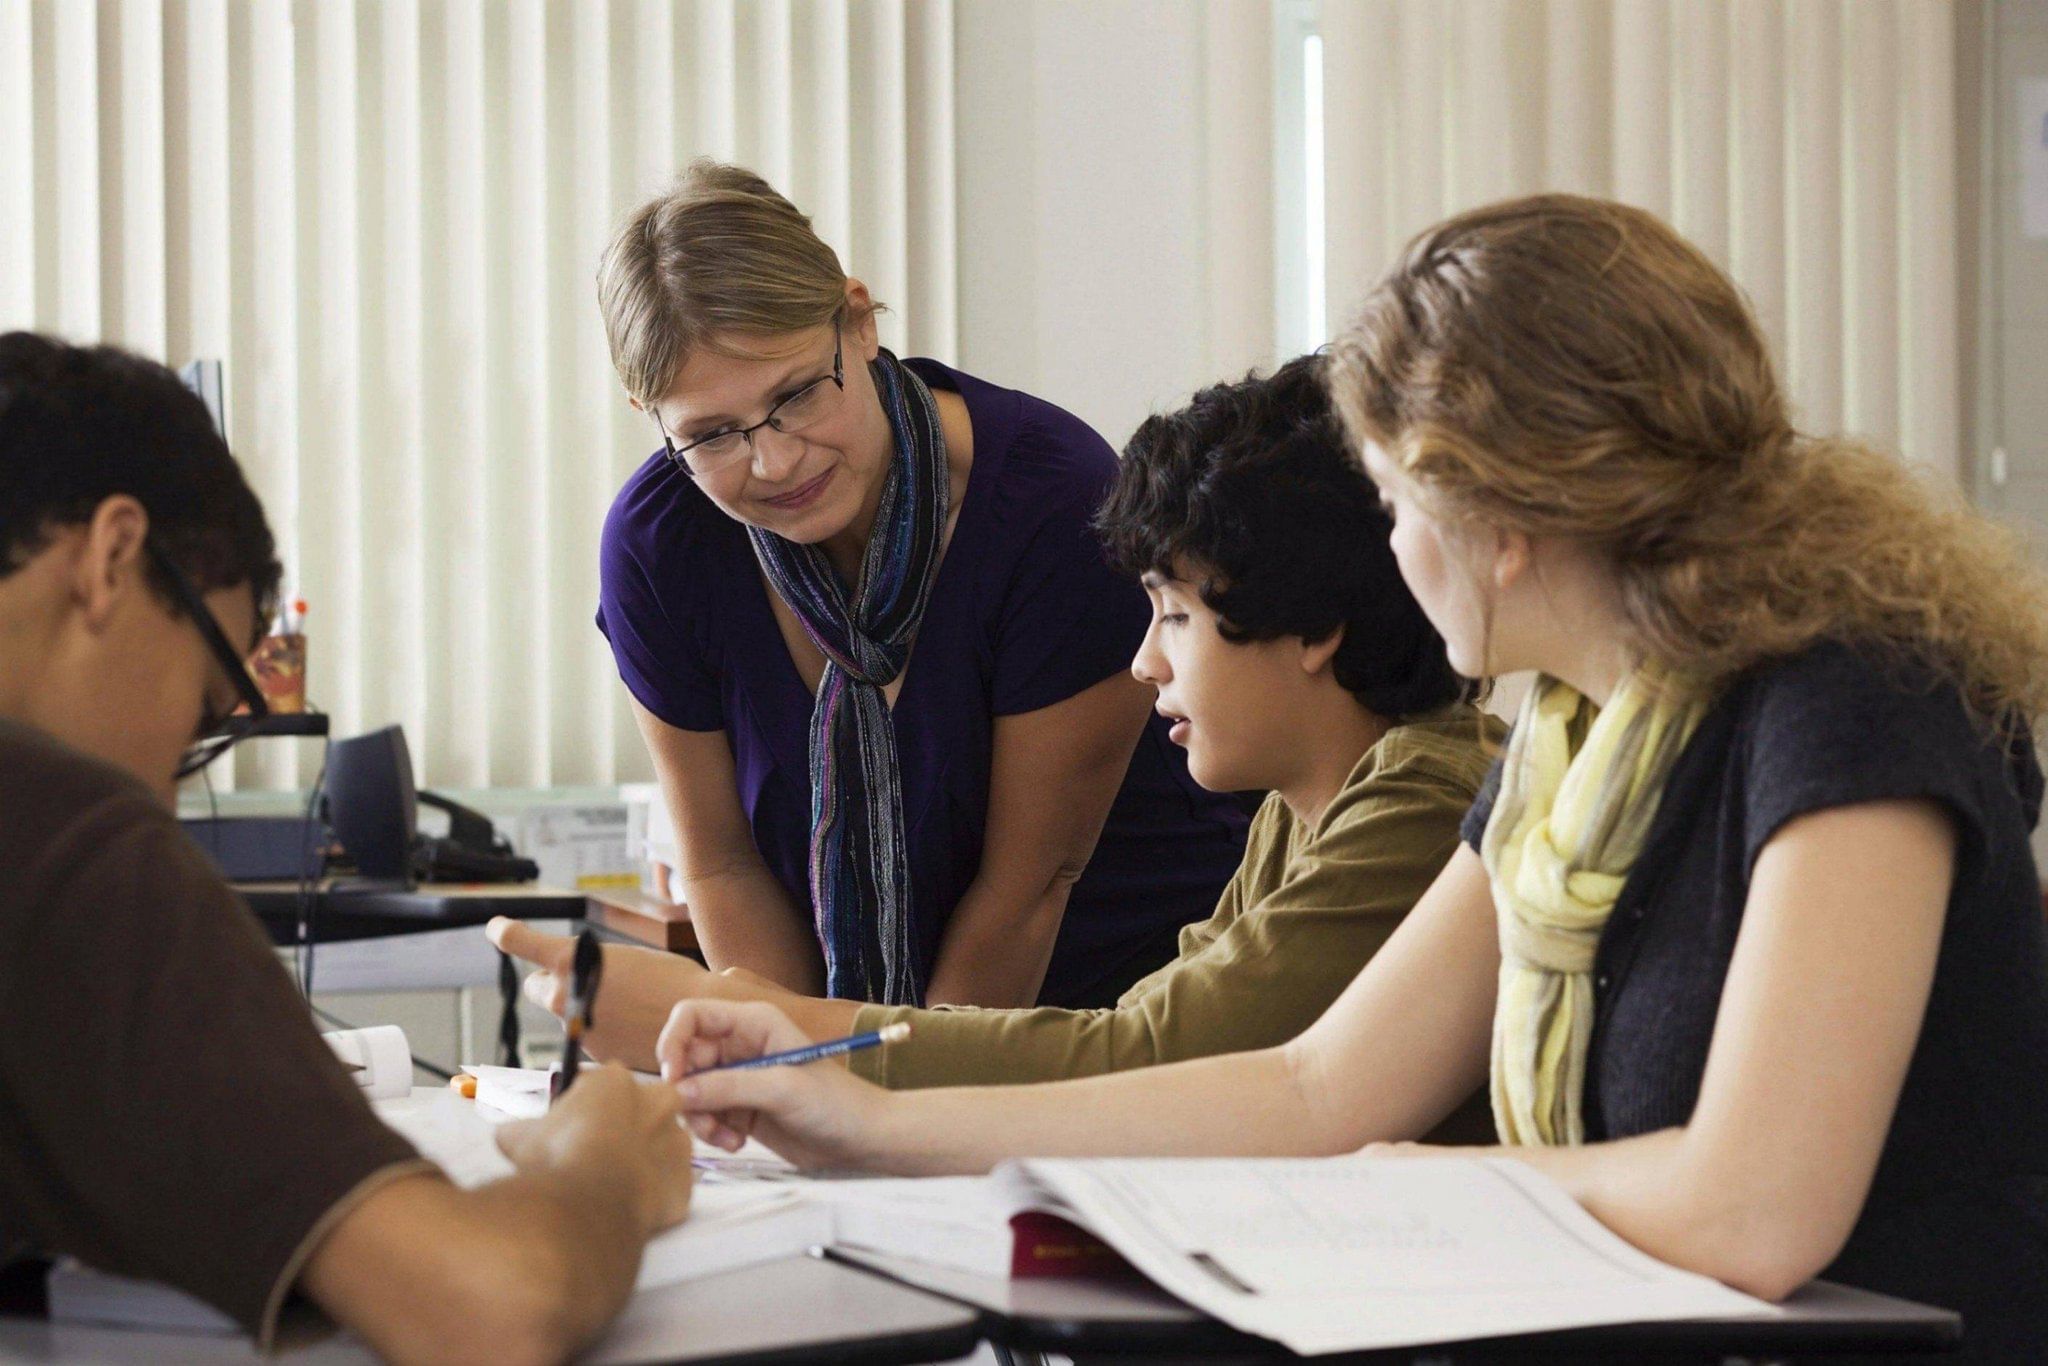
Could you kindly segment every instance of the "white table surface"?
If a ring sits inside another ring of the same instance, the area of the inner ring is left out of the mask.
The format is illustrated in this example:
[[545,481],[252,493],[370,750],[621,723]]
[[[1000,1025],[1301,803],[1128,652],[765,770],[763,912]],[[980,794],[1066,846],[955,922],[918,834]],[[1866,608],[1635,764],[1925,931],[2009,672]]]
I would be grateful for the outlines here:
[[[970,1309],[847,1266],[811,1257],[796,1257],[636,1294],[609,1333],[581,1360],[598,1363],[694,1362],[769,1352],[815,1351],[825,1360],[839,1347],[877,1338],[945,1332],[973,1324],[978,1316]],[[299,1366],[363,1366],[376,1360],[361,1342],[334,1331],[309,1310],[299,1310],[286,1317],[276,1358],[259,1357],[248,1338],[60,1325],[41,1320],[0,1317],[0,1359],[8,1362],[105,1363],[115,1366],[276,1360]]]

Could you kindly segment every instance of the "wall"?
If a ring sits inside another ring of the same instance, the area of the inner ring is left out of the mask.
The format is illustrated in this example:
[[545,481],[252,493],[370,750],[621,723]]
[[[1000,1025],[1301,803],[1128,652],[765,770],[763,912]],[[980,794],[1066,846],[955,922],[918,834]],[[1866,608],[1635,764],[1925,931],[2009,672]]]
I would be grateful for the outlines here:
[[[1220,149],[1206,109],[1219,44],[1270,41],[1265,5],[1188,5],[1175,0],[1127,0],[1081,5],[1029,0],[968,0],[956,12],[960,361],[969,370],[1068,407],[1118,445],[1144,416],[1229,371],[1271,362],[1270,245],[1256,230],[1271,215],[1257,181],[1270,145],[1270,122],[1255,118],[1234,124]],[[1246,219],[1211,212],[1215,200],[1254,200],[1260,209]],[[1210,251],[1239,221],[1250,224],[1244,244]],[[1247,165],[1250,185],[1229,171]]]

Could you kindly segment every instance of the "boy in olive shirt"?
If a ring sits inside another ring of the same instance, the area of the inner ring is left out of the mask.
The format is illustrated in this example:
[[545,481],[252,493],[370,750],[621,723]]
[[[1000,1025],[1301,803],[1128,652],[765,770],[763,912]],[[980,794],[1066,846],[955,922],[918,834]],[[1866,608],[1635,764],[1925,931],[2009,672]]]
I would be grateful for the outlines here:
[[[1240,867],[1211,919],[1182,929],[1177,959],[1134,985],[1114,1007],[1093,1010],[882,1007],[801,997],[741,973],[710,974],[684,958],[625,948],[607,949],[605,1016],[589,1044],[645,1068],[672,1003],[690,996],[772,1000],[813,1037],[833,1037],[907,1019],[915,1027],[908,1043],[849,1055],[855,1074],[891,1087],[1030,1082],[1087,1075],[1279,1044],[1312,1024],[1385,941],[1447,861],[1501,731],[1464,701],[1439,639],[1404,586],[1388,544],[1389,522],[1332,417],[1314,357],[1301,357],[1267,378],[1211,387],[1176,414],[1152,417],[1135,432],[1097,525],[1113,562],[1145,583],[1155,616],[1132,669],[1155,688],[1196,780],[1213,790],[1268,789]],[[490,931],[502,949],[541,965],[528,992],[559,1011],[568,941],[501,920]]]
[[265,516],[201,403],[159,364],[16,332],[0,337],[0,1263],[69,1254],[107,1271],[169,1283],[231,1314],[266,1347],[285,1295],[301,1289],[387,1360],[508,1363],[562,1359],[597,1333],[630,1294],[645,1238],[683,1216],[690,1190],[689,1146],[670,1090],[607,1067],[587,1074],[548,1116],[499,1133],[516,1173],[474,1190],[459,1190],[376,1117],[320,1037],[262,930],[173,819],[174,779],[219,750],[187,751],[256,691],[241,661],[267,616],[280,573]]

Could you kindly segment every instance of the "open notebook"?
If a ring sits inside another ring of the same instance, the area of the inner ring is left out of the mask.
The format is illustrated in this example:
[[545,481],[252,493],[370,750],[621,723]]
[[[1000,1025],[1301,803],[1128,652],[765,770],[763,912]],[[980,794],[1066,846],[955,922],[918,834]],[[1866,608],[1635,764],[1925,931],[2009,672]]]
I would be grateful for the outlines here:
[[1268,1337],[1304,1354],[1396,1347],[1614,1323],[1771,1316],[1777,1308],[1649,1257],[1607,1230],[1546,1177],[1506,1158],[1323,1159],[1194,1159],[1036,1160],[1007,1164],[989,1178],[1012,1206],[1062,1215],[1101,1237],[1162,1289],[1244,1331]]

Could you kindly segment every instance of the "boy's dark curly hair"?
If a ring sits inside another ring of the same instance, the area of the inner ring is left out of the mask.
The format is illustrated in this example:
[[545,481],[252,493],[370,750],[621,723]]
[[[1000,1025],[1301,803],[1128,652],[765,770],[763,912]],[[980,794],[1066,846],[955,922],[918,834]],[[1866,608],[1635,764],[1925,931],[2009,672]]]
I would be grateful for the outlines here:
[[1095,521],[1110,561],[1124,573],[1198,574],[1201,599],[1218,613],[1226,640],[1249,641],[1295,636],[1317,642],[1344,628],[1334,663],[1335,677],[1373,712],[1394,720],[1427,712],[1465,695],[1465,684],[1448,664],[1444,644],[1403,581],[1388,541],[1392,525],[1333,413],[1322,382],[1323,356],[1297,357],[1272,374],[1204,388],[1181,411],[1149,417],[1127,442],[1118,480]]

